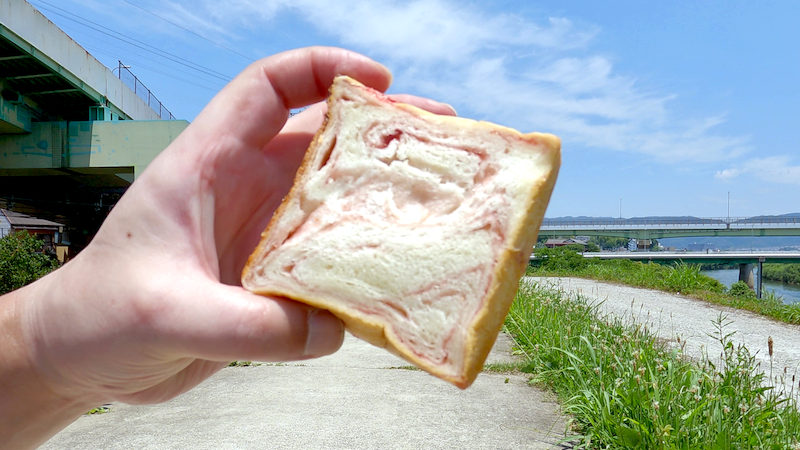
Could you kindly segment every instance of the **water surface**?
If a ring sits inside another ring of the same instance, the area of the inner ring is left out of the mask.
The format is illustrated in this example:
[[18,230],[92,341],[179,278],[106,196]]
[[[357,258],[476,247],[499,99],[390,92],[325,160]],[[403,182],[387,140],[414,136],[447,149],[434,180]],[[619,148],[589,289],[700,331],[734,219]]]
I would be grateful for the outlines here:
[[[784,303],[789,304],[800,303],[800,286],[791,285],[779,282],[767,280],[763,280],[763,286],[765,290],[772,291],[778,296],[783,298]],[[716,270],[700,271],[705,275],[709,276],[721,282],[727,287],[738,281],[739,269],[720,269]]]

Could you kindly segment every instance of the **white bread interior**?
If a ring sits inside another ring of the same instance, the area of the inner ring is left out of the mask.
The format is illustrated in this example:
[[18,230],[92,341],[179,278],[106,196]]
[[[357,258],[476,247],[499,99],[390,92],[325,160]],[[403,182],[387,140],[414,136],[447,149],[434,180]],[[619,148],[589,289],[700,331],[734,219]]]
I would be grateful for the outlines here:
[[553,135],[536,133],[522,134],[509,128],[462,118],[435,115],[407,104],[397,103],[343,75],[335,79],[328,102],[328,116],[308,150],[293,187],[262,236],[242,275],[243,286],[255,293],[286,297],[329,310],[343,321],[351,333],[371,343],[386,348],[427,371],[465,389],[478,375],[503,323],[528,260],[557,175],[560,159],[560,141]]

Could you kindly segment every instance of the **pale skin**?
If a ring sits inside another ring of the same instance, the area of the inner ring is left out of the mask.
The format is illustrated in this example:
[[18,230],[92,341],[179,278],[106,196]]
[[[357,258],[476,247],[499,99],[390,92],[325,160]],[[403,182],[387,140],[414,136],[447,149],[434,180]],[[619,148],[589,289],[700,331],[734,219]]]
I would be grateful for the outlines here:
[[[383,92],[392,80],[387,69],[366,57],[340,49],[316,47],[282,53],[253,63],[212,100],[194,122],[150,164],[112,211],[89,246],[68,264],[30,285],[0,298],[0,442],[12,448],[36,447],[91,408],[114,400],[134,404],[163,402],[190,389],[233,360],[284,361],[306,359],[333,353],[342,345],[344,325],[331,314],[289,300],[253,295],[240,287],[240,272],[268,222],[290,186],[305,149],[324,118],[327,89],[336,74],[345,74]],[[450,106],[410,95],[395,97],[438,114],[455,114]],[[314,105],[288,120],[290,108]]]

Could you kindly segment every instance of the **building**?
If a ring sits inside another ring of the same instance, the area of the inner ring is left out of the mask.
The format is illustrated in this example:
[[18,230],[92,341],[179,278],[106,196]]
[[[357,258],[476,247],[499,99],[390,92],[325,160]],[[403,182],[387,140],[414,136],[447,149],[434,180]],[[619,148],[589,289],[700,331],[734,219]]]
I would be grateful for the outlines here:
[[569,245],[578,245],[582,247],[586,247],[587,242],[576,238],[550,238],[545,241],[544,246],[548,248],[562,247]]
[[43,251],[55,253],[59,260],[62,264],[68,257],[68,247],[63,241],[63,235],[64,225],[60,223],[55,222],[4,209],[0,209],[0,238],[16,232],[26,232],[35,236],[43,241]]

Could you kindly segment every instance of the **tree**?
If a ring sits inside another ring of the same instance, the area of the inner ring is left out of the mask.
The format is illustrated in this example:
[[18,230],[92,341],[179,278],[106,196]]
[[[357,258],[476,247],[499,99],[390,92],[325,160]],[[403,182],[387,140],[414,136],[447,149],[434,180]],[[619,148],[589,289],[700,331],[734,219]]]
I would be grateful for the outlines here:
[[19,288],[43,276],[56,268],[58,264],[56,259],[43,253],[42,249],[43,245],[40,240],[26,232],[15,232],[0,239],[0,295]]
[[567,246],[552,248],[538,248],[534,251],[537,265],[547,270],[560,271],[570,271],[579,270],[588,265],[588,261],[579,253],[583,250],[582,246],[576,245],[569,245]]
[[613,250],[622,247],[626,247],[629,239],[627,238],[616,237],[602,236],[594,236],[590,238],[590,242],[595,244],[604,250]]

